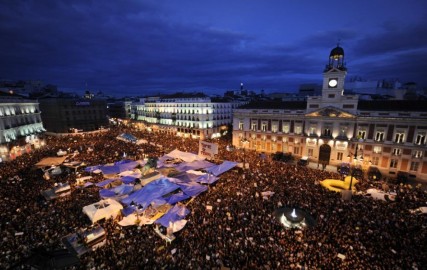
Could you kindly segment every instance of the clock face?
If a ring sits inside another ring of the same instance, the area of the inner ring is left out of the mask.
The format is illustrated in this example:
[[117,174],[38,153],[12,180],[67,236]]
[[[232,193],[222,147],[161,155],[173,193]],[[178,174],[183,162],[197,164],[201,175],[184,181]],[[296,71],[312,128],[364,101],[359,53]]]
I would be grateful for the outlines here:
[[330,79],[328,85],[331,87],[336,87],[338,83],[337,79]]

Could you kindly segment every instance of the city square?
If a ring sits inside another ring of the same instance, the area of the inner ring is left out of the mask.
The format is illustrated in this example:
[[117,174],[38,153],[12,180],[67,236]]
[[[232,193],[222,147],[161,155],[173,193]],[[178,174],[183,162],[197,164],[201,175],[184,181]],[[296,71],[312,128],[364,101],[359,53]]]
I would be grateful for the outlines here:
[[[187,205],[190,211],[187,224],[170,243],[166,242],[155,233],[151,225],[121,227],[117,224],[120,218],[102,220],[98,222],[106,231],[106,244],[81,256],[79,269],[136,269],[140,268],[159,269],[219,269],[223,268],[238,269],[311,269],[315,268],[352,269],[367,266],[371,269],[389,268],[392,264],[397,269],[422,269],[426,260],[425,250],[426,216],[409,211],[424,205],[426,200],[426,192],[419,188],[407,185],[390,185],[390,189],[398,194],[395,202],[388,202],[354,194],[351,201],[343,201],[340,193],[327,190],[319,184],[320,180],[341,177],[338,173],[274,161],[268,157],[262,158],[255,151],[227,151],[228,140],[224,138],[213,141],[219,145],[218,160],[243,161],[243,154],[249,165],[249,169],[237,168],[225,172],[217,182]],[[44,180],[42,170],[33,167],[42,157],[57,156],[59,149],[67,149],[68,154],[78,151],[75,160],[83,161],[87,166],[113,162],[123,159],[123,153],[138,160],[142,152],[149,156],[160,156],[172,149],[197,153],[199,140],[179,138],[169,135],[137,130],[130,127],[114,127],[109,130],[95,135],[85,134],[63,137],[46,137],[46,146],[29,154],[25,154],[10,162],[1,164],[2,178],[2,241],[1,254],[2,269],[26,265],[37,250],[52,251],[63,248],[62,237],[77,230],[91,227],[91,221],[82,212],[83,206],[99,201],[99,187],[77,188],[76,178],[88,175],[82,168]],[[274,211],[285,205],[302,208],[316,219],[315,227],[287,229],[274,217]],[[40,195],[40,191],[54,186],[54,182],[68,182],[71,186],[71,194],[48,202]],[[115,139],[124,131],[153,143],[139,145]],[[361,180],[357,187],[360,192],[380,184]],[[104,180],[103,174],[92,174],[90,181],[96,183]],[[275,192],[267,198],[260,195],[265,191]],[[154,147],[160,143],[162,148]]]

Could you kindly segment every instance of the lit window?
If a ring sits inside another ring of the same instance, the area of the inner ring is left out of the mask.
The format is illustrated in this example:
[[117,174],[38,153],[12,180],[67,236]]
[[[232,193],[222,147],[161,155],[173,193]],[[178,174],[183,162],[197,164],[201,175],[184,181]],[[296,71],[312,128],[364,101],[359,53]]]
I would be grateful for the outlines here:
[[376,133],[375,140],[376,141],[380,142],[384,140],[384,132],[382,131],[380,131]]
[[252,123],[251,128],[252,131],[256,131],[257,129],[257,124],[256,123]]
[[315,127],[310,127],[310,135],[315,135],[316,129]]
[[277,125],[272,125],[272,132],[275,133],[277,132]]
[[297,126],[295,129],[295,134],[301,134],[301,126]]
[[379,157],[372,157],[372,161],[371,159],[372,165],[378,166],[379,162]]
[[284,125],[283,128],[283,133],[289,133],[289,125]]
[[404,133],[397,133],[395,134],[395,138],[394,142],[397,143],[403,143],[404,141]]
[[424,151],[419,150],[415,150],[413,156],[415,158],[422,158],[423,152]]
[[267,124],[266,123],[262,123],[261,127],[262,131],[264,131],[265,132],[267,128]]
[[239,124],[239,130],[243,130],[243,122],[240,121]]
[[358,133],[358,138],[361,139],[365,139],[366,135],[366,131],[364,130],[359,130]]
[[415,142],[415,144],[420,145],[424,145],[425,143],[425,139],[426,135],[422,133],[421,133],[417,135]]
[[390,168],[397,168],[398,162],[398,160],[396,159],[391,159],[390,164]]
[[342,152],[338,152],[337,155],[337,160],[342,161],[343,159],[343,153]]
[[397,156],[400,155],[401,155],[401,149],[399,148],[394,148],[392,152],[392,154]]
[[379,154],[382,152],[382,147],[380,146],[374,146],[373,151],[374,153]]
[[411,162],[410,169],[410,171],[417,171],[419,167],[419,162]]

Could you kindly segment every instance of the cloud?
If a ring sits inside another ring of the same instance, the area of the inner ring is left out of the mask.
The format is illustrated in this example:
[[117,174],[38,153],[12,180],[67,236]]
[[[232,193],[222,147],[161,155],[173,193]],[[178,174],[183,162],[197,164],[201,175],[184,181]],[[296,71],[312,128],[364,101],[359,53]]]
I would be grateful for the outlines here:
[[[381,76],[385,72],[390,72],[393,77],[399,70],[394,66],[406,66],[407,70],[400,70],[403,75],[413,75],[408,57],[423,57],[422,50],[426,32],[422,23],[411,26],[408,33],[394,24],[385,24],[382,32],[377,35],[360,36],[349,28],[320,31],[310,34],[298,42],[278,44],[272,44],[251,34],[212,27],[211,25],[182,23],[170,19],[169,13],[155,5],[154,1],[128,1],[124,3],[117,1],[58,1],[10,1],[0,7],[0,36],[5,37],[5,41],[0,42],[0,57],[5,64],[0,66],[0,77],[12,79],[40,79],[63,88],[84,90],[86,82],[90,89],[119,94],[123,93],[145,95],[151,92],[185,90],[209,90],[216,93],[233,87],[238,88],[241,81],[254,90],[296,90],[299,84],[307,82],[321,82],[322,70],[328,59],[329,52],[340,38],[345,49],[350,71]],[[384,62],[374,61],[384,52],[392,54]],[[407,41],[398,40],[400,35],[411,39]],[[423,37],[412,36],[418,31]],[[421,68],[427,69],[421,63],[415,63]],[[394,67],[387,67],[388,62],[393,63]]]

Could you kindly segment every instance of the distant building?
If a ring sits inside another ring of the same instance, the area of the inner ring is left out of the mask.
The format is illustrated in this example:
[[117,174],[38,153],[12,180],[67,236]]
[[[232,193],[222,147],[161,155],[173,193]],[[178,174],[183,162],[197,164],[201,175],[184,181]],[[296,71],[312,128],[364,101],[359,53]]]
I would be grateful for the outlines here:
[[313,84],[304,84],[300,85],[298,94],[301,96],[316,96],[321,95],[322,86],[318,84]]
[[105,100],[95,99],[60,98],[45,98],[39,100],[40,104],[41,116],[45,127],[48,132],[59,133],[65,133],[81,131],[90,131],[97,130],[104,127],[107,127],[108,123],[107,114],[107,104]]
[[189,94],[185,93],[177,93],[177,94],[145,98],[138,102],[132,104],[133,110],[132,119],[141,121],[155,131],[160,131],[172,133],[181,136],[188,136],[201,139],[219,137],[229,131],[228,127],[232,122],[232,114],[234,109],[238,107],[241,103],[222,98],[211,98],[202,93]]
[[233,145],[268,153],[282,152],[291,153],[298,157],[307,156],[311,162],[321,166],[332,165],[337,166],[343,162],[350,162],[354,165],[361,165],[365,170],[370,166],[376,166],[385,176],[396,176],[399,171],[407,172],[411,176],[423,180],[427,180],[427,102],[423,100],[360,100],[358,95],[349,95],[344,93],[344,84],[347,71],[344,60],[344,50],[338,46],[331,51],[328,63],[324,71],[321,95],[317,96],[310,96],[304,101],[262,101],[251,103],[235,110],[233,116]]
[[4,93],[0,92],[0,160],[4,160],[13,159],[25,152],[29,152],[34,148],[39,147],[41,142],[38,137],[39,133],[43,133],[44,129],[40,114],[39,105],[37,101],[25,99],[17,95]]
[[107,109],[108,117],[110,118],[127,119],[131,119],[131,111],[132,101],[130,100],[116,100],[112,101],[108,101],[107,105],[108,111]]

